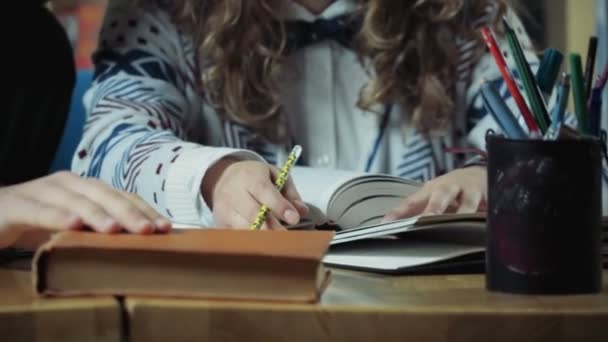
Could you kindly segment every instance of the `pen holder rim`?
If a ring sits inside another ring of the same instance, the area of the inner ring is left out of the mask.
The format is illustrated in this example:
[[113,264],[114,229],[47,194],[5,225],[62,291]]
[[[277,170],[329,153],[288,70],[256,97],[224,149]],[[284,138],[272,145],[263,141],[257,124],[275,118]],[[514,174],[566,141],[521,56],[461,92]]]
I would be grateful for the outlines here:
[[511,138],[501,135],[494,134],[496,135],[488,135],[486,138],[486,143],[489,143],[490,140],[499,140],[508,141],[513,143],[524,144],[529,144],[536,143],[548,145],[562,145],[569,144],[592,143],[597,143],[602,144],[603,140],[597,137],[591,136],[581,136],[580,138],[572,139],[545,140],[541,139],[523,139]]

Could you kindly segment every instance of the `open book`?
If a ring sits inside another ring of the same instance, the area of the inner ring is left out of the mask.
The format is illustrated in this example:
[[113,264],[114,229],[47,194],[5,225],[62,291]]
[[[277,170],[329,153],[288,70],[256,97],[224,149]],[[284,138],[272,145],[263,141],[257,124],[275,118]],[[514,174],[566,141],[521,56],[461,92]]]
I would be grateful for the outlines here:
[[312,220],[315,225],[330,224],[335,225],[340,229],[347,229],[369,225],[379,222],[386,213],[398,205],[402,199],[414,193],[420,189],[421,183],[389,175],[361,173],[337,170],[294,167],[291,175],[298,191],[311,210],[308,219]]
[[442,271],[446,272],[473,269],[479,270],[484,263],[485,231],[485,219],[482,214],[464,215],[450,214],[412,218],[386,223],[379,223],[383,216],[398,205],[404,199],[420,189],[421,183],[388,175],[356,173],[347,171],[307,168],[293,168],[292,178],[301,196],[311,209],[310,219],[316,225],[330,224],[336,228],[337,232],[332,241],[330,250],[324,259],[324,263],[332,266],[387,273],[429,272]]

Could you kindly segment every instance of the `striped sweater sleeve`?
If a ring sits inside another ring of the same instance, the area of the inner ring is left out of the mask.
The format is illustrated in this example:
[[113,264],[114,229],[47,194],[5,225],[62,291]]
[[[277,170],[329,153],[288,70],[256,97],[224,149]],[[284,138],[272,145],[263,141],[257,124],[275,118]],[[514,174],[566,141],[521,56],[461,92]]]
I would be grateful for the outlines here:
[[88,116],[82,140],[73,159],[72,169],[84,177],[100,178],[117,189],[137,193],[165,216],[178,223],[212,225],[212,213],[200,194],[200,185],[207,169],[221,158],[230,155],[243,159],[262,160],[255,154],[247,151],[201,145],[190,141],[212,141],[203,135],[211,131],[200,121],[204,116],[205,106],[196,94],[197,72],[192,43],[173,23],[167,14],[158,8],[137,8],[125,0],[110,2],[99,40],[100,46],[94,57],[95,68],[94,83],[84,99]]

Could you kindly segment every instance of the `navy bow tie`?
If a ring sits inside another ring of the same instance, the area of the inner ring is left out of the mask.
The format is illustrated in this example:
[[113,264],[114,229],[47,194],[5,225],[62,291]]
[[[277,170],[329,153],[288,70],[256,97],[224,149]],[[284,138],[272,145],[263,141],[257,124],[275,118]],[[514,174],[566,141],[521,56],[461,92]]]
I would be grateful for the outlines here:
[[347,48],[351,48],[353,44],[353,40],[360,27],[359,21],[349,14],[340,16],[330,19],[318,19],[313,22],[308,22],[300,20],[288,21],[285,24],[287,35],[287,51],[292,52],[296,50],[322,41],[328,39],[332,39]]

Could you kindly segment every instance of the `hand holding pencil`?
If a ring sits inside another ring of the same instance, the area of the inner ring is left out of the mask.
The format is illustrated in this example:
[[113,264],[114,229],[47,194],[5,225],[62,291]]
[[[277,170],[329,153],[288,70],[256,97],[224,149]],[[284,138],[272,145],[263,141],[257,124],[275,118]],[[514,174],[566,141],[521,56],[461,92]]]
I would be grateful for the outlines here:
[[290,178],[285,177],[282,191],[279,191],[274,183],[280,176],[280,170],[263,162],[257,161],[245,161],[226,158],[216,163],[206,174],[201,188],[204,200],[212,209],[215,226],[224,228],[249,229],[264,204],[268,207],[268,213],[261,228],[268,229],[285,229],[281,221],[291,225],[299,223],[300,219],[308,213],[308,208],[304,203]]
[[[302,150],[301,146],[296,145],[290,153],[275,182],[275,186],[279,192],[282,190],[287,180],[292,167],[296,163],[299,158],[301,154]],[[265,204],[263,204],[254,221],[251,225],[251,230],[259,230],[264,223],[268,212],[270,208]]]

